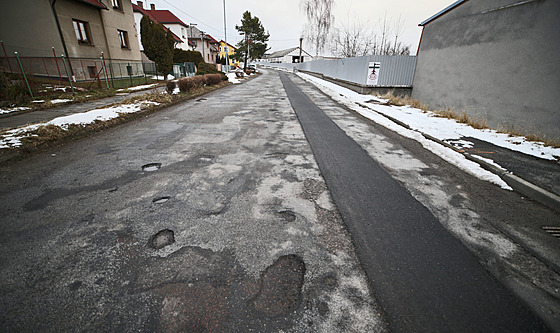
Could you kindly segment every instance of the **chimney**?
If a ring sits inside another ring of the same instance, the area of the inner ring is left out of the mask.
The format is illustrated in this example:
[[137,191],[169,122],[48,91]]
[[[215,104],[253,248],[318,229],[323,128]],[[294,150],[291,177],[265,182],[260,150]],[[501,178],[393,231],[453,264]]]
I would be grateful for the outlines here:
[[151,10],[155,10],[155,4],[150,4]]
[[138,8],[139,7],[142,9],[144,9],[143,4],[143,2],[141,1],[137,1]]

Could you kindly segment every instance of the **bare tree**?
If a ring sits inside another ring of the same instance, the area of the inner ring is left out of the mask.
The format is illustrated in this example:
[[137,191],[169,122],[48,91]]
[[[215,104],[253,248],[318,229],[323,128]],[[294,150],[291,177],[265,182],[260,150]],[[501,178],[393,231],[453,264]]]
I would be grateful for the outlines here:
[[406,55],[410,54],[410,48],[402,43],[399,39],[404,31],[404,23],[400,17],[394,22],[385,15],[382,20],[380,18],[378,26],[371,26],[369,22],[363,23],[357,18],[352,19],[348,18],[348,23],[335,27],[330,39],[330,49],[333,54],[340,57],[353,57],[367,55]]
[[323,50],[324,50],[331,27],[334,21],[334,17],[332,14],[332,9],[334,4],[334,0],[302,0],[301,5],[302,10],[304,11],[307,17],[307,22],[305,30],[305,34],[307,38],[313,46],[317,55]]

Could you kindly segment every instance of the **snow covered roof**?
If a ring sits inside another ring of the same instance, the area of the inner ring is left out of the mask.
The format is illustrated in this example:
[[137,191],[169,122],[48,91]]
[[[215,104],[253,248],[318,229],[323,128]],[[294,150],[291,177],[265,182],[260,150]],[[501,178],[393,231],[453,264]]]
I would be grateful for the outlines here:
[[458,0],[449,6],[445,8],[419,24],[419,26],[423,26],[429,23],[443,15],[462,4],[470,0]]

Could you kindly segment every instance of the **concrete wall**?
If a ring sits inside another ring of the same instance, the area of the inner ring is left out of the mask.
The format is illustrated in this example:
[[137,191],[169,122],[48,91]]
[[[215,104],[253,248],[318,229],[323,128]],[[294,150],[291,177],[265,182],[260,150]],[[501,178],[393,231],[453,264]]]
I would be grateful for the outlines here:
[[[105,54],[106,58],[121,59],[133,61],[140,61],[139,45],[136,33],[131,0],[122,0],[123,11],[113,10],[110,0],[101,0],[110,10],[101,10],[74,0],[57,0],[55,6],[67,48],[70,57],[93,58],[99,58],[102,50]],[[52,10],[48,1],[26,0],[7,1],[0,12],[0,39],[4,42],[8,56],[13,56],[14,51],[25,57],[53,57],[52,48],[54,46],[57,56],[63,55],[63,48]],[[93,45],[80,45],[76,39],[72,19],[84,20],[89,23]],[[129,49],[121,49],[117,29],[128,31]]]
[[62,54],[63,48],[49,2],[50,1],[24,0],[16,1],[3,1],[0,13],[0,38],[3,42],[9,57],[13,56],[16,50],[20,56],[33,57],[53,57],[52,48],[54,46],[58,55]]
[[467,111],[471,115],[487,118],[490,126],[495,128],[512,126],[543,134],[551,138],[560,137],[560,35],[560,0],[538,0],[519,5],[520,0],[470,0],[444,15],[425,25],[417,60],[412,96],[425,102],[432,108],[449,107]]

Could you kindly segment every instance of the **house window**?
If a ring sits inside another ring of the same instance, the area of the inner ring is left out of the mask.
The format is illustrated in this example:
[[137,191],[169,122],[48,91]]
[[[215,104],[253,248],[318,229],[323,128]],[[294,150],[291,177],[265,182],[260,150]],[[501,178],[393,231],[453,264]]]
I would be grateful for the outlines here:
[[89,25],[88,22],[81,21],[77,20],[73,20],[73,24],[77,40],[81,44],[87,45],[91,45],[92,43],[90,35]]
[[185,30],[182,26],[181,29],[182,38],[185,39]]
[[111,0],[112,2],[113,8],[119,10],[123,11],[122,10],[121,0]]
[[122,30],[118,30],[118,32],[121,48],[129,48],[128,36],[127,32]]

